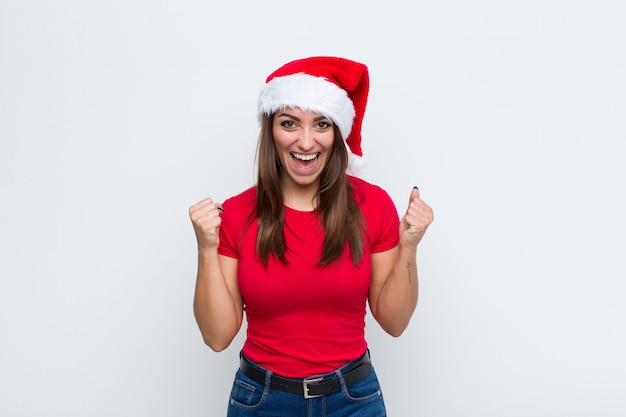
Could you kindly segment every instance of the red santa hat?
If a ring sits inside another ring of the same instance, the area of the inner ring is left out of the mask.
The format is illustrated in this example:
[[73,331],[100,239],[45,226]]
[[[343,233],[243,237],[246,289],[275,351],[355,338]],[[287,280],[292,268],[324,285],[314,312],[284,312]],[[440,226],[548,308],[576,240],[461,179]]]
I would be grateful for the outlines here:
[[338,127],[348,149],[349,159],[348,174],[357,174],[362,165],[361,128],[369,90],[368,68],[363,64],[342,58],[321,56],[300,59],[285,64],[267,77],[265,86],[261,90],[258,101],[258,116],[259,122],[264,115],[269,115],[285,107],[297,107],[306,111],[313,111],[331,119]]

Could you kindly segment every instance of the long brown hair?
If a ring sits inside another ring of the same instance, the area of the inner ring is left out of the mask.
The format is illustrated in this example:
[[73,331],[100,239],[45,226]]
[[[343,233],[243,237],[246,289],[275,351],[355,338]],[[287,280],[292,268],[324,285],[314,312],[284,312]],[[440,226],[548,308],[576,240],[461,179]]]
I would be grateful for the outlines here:
[[[317,192],[318,209],[324,231],[324,238],[322,254],[318,262],[320,266],[326,266],[340,259],[344,252],[347,241],[352,257],[353,266],[359,264],[362,259],[364,242],[363,232],[365,227],[361,211],[356,202],[346,172],[348,164],[348,153],[338,128],[334,125],[334,140],[332,149],[320,177],[319,188]],[[273,114],[263,118],[257,149],[258,178],[255,214],[258,221],[258,232],[256,240],[256,254],[266,266],[271,254],[286,263],[285,253],[287,249],[284,231],[284,204],[281,186],[282,165],[278,157],[272,132]]]

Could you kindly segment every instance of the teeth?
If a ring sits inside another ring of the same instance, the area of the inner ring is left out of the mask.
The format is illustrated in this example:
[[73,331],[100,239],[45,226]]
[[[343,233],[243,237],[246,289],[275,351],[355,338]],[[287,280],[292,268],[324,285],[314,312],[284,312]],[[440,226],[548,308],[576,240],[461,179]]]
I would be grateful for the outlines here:
[[292,156],[297,159],[305,161],[313,160],[313,159],[317,158],[318,154],[307,155],[303,155],[292,153]]

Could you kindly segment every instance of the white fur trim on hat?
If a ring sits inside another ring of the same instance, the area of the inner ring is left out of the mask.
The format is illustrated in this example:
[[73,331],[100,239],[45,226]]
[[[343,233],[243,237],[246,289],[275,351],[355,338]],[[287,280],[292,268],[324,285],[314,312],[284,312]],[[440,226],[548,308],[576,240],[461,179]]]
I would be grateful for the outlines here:
[[332,82],[323,77],[318,77],[303,73],[298,73],[274,78],[265,84],[260,93],[257,105],[258,112],[257,116],[260,123],[264,115],[269,115],[283,108],[290,107],[297,107],[305,111],[313,111],[331,119],[338,127],[344,139],[348,138],[351,131],[355,115],[354,104],[348,96],[347,92]]

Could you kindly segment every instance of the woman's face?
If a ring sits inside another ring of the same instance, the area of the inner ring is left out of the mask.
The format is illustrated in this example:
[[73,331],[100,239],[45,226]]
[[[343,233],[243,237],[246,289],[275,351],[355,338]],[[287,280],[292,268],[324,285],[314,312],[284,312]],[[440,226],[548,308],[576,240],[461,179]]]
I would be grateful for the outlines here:
[[328,118],[312,111],[304,111],[299,108],[286,108],[275,112],[273,120],[272,129],[276,150],[284,170],[283,181],[283,186],[291,186],[296,185],[305,186],[317,184],[333,146],[334,136],[333,122]]

